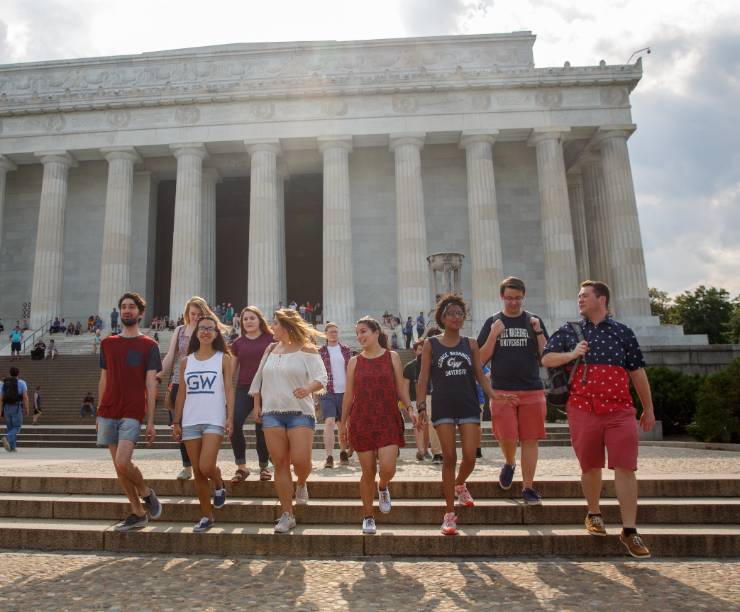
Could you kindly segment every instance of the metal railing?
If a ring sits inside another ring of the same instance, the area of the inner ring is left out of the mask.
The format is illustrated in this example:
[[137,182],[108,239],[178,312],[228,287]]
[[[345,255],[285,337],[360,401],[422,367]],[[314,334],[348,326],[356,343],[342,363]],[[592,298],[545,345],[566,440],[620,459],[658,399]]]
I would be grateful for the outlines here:
[[[41,337],[49,330],[53,320],[49,319],[39,327],[31,333],[30,337],[24,338],[21,347],[21,353],[24,353],[29,345],[34,346],[36,339]],[[0,355],[10,354],[10,342],[9,342],[0,348]]]

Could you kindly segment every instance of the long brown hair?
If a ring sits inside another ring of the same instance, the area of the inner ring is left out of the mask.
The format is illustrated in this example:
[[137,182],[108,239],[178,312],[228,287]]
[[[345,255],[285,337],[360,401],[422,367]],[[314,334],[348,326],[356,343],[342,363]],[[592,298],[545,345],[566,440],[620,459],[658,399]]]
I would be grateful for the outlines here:
[[378,341],[381,347],[388,350],[388,338],[386,333],[382,329],[379,322],[375,319],[369,316],[364,316],[357,321],[355,325],[364,325],[373,332],[379,332]]
[[261,311],[257,306],[249,305],[242,309],[239,315],[239,319],[240,335],[242,336],[247,335],[243,325],[243,317],[246,312],[251,312],[259,319],[259,328],[261,332],[270,336],[273,336],[273,332],[263,313]]
[[219,322],[215,316],[206,315],[198,318],[195,329],[190,338],[187,353],[189,355],[198,351],[200,347],[200,342],[198,338],[197,328],[201,321],[212,321],[216,328],[216,336],[212,344],[214,349],[228,355],[229,351],[219,325]]
[[326,338],[325,334],[315,329],[304,320],[297,311],[285,308],[276,310],[274,314],[276,319],[282,327],[284,327],[291,343],[295,343],[301,346],[315,346],[313,340],[314,337]]
[[184,308],[183,319],[185,325],[190,324],[190,318],[189,311],[191,306],[195,306],[200,309],[201,313],[200,317],[209,317],[215,320],[217,326],[222,334],[226,331],[226,327],[221,322],[209,306],[205,299],[199,296],[192,296],[186,303]]

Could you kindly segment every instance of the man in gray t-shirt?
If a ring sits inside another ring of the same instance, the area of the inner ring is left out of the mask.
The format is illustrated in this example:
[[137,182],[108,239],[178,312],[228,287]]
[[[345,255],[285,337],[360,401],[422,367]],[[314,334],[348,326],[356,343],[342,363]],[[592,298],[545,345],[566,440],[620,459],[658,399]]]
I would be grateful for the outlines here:
[[514,401],[495,401],[491,402],[492,425],[506,462],[500,471],[499,484],[504,490],[511,487],[515,470],[517,441],[521,443],[521,454],[524,503],[539,504],[542,498],[533,487],[538,455],[538,440],[545,438],[546,399],[539,373],[539,359],[547,339],[547,332],[540,318],[524,310],[525,286],[523,281],[515,277],[508,277],[500,284],[500,293],[503,303],[503,310],[489,318],[485,323],[478,337],[482,365],[491,360],[491,375],[493,389],[514,395]]

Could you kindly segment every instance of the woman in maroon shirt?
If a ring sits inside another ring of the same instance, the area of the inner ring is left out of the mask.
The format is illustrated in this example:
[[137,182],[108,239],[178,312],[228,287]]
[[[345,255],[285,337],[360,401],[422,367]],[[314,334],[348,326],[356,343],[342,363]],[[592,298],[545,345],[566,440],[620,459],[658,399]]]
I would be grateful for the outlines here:
[[[230,347],[236,361],[238,371],[234,411],[234,430],[231,437],[231,442],[237,468],[231,483],[239,483],[246,479],[250,472],[246,465],[246,445],[243,429],[244,422],[254,408],[253,398],[248,392],[265,350],[273,341],[273,333],[261,311],[255,306],[247,306],[240,312],[240,336]],[[271,473],[268,466],[269,456],[261,423],[255,423],[257,452],[260,466],[260,480],[271,480]]]

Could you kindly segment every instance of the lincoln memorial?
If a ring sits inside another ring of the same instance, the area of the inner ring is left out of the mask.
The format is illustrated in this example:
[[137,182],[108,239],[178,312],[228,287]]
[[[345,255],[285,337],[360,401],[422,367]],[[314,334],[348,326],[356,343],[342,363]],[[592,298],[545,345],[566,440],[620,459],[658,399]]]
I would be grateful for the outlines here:
[[366,313],[378,316],[386,310],[406,317],[429,311],[433,303],[433,273],[427,258],[436,253],[462,254],[456,281],[472,306],[473,329],[499,308],[498,283],[506,275],[521,276],[528,285],[526,309],[543,315],[549,327],[577,317],[576,298],[580,279],[602,279],[611,286],[614,315],[633,326],[644,343],[689,344],[679,327],[661,326],[651,312],[628,143],[634,132],[629,96],[642,77],[641,64],[535,67],[531,32],[503,34],[362,41],[240,44],[117,56],[0,66],[0,314],[7,325],[22,317],[25,304],[34,328],[57,316],[78,319],[98,312],[105,318],[124,289],[140,291],[150,303],[148,316],[180,313],[191,294],[238,305],[255,304],[269,313],[281,301],[322,302],[325,318],[347,325]]

